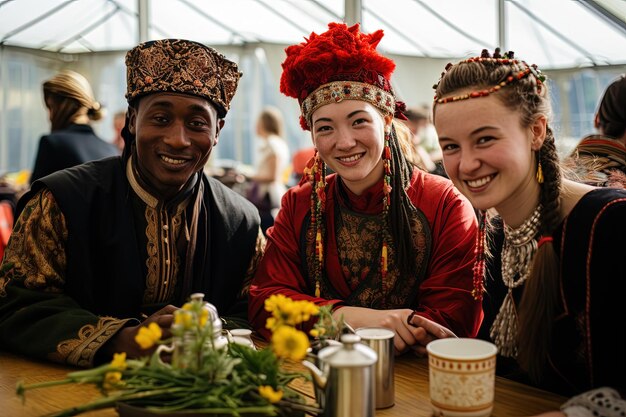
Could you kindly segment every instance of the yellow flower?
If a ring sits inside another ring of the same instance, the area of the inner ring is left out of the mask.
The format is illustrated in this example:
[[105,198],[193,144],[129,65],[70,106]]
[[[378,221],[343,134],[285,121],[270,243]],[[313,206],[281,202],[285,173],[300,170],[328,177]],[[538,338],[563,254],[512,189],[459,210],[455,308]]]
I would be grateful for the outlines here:
[[259,392],[261,396],[265,398],[271,403],[275,403],[281,400],[281,399],[283,395],[283,391],[281,390],[276,391],[270,386],[259,386]]
[[275,317],[269,317],[266,321],[266,328],[272,330],[278,327],[278,323]]
[[310,301],[305,300],[295,301],[281,294],[275,294],[266,299],[265,304],[265,310],[272,313],[272,324],[266,322],[266,327],[271,329],[283,325],[295,326],[310,319],[312,315],[317,315],[320,308]]
[[305,300],[302,300],[295,303],[297,308],[296,309],[296,318],[294,318],[295,324],[297,324],[308,321],[310,317],[319,314],[319,307],[313,303]]
[[127,367],[126,358],[126,354],[127,353],[124,352],[120,353],[115,353],[113,359],[111,363],[111,366],[121,370],[125,370]]
[[199,326],[202,328],[206,325],[208,318],[208,310],[204,309],[202,309],[198,318],[199,322]]
[[291,300],[285,296],[281,294],[273,294],[269,298],[265,300],[265,310],[269,312],[274,312],[280,309],[281,306],[286,302]]
[[306,334],[289,326],[280,326],[273,334],[271,339],[274,352],[278,357],[290,359],[294,361],[299,361],[303,359],[309,346],[308,338]]
[[121,381],[122,377],[122,373],[120,372],[107,372],[105,375],[103,382],[103,389],[108,391],[116,388],[124,384]]
[[162,333],[161,328],[155,322],[151,322],[148,326],[144,326],[140,328],[138,333],[135,337],[135,340],[139,345],[142,349],[147,349],[153,346],[156,342],[160,340]]
[[174,313],[174,324],[179,325],[185,329],[189,329],[191,328],[193,323],[192,322],[193,316],[191,312],[187,310],[176,310]]
[[323,335],[326,333],[326,329],[324,328],[313,328],[315,329],[311,329],[309,333],[312,337],[318,337]]

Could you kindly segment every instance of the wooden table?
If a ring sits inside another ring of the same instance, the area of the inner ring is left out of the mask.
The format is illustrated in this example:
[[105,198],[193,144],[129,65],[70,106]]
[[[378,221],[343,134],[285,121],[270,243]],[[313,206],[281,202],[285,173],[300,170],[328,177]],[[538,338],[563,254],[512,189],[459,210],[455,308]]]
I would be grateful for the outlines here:
[[[16,384],[19,380],[29,383],[62,379],[72,368],[49,363],[39,362],[12,354],[0,352],[0,415],[10,417],[34,417],[90,401],[100,396],[99,392],[91,385],[65,385],[26,392],[26,401],[24,405],[15,393]],[[431,410],[428,394],[428,367],[426,359],[419,358],[409,355],[396,358],[395,373],[395,405],[389,409],[377,410],[376,416],[415,417],[431,417]],[[495,407],[492,415],[496,417],[517,416],[528,416],[547,411],[555,410],[565,401],[563,397],[497,377],[495,387]],[[111,409],[82,414],[88,417],[114,417],[118,414]],[[309,383],[299,383],[299,389],[312,396],[312,388]]]

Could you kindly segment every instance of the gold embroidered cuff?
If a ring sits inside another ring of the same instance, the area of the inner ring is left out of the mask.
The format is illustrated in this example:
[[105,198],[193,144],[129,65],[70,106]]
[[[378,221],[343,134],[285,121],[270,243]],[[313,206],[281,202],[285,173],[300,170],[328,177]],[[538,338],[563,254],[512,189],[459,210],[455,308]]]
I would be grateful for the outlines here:
[[57,345],[57,351],[50,355],[50,360],[58,362],[86,368],[94,366],[94,361],[95,355],[99,348],[124,326],[128,321],[134,319],[118,319],[111,317],[101,317],[95,325],[90,324],[82,327],[78,330],[77,338],[63,341]]

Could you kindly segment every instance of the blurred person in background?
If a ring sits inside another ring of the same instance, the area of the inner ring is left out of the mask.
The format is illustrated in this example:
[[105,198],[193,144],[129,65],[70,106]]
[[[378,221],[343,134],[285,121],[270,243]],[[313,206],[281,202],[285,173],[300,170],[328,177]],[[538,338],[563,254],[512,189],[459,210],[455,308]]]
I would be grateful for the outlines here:
[[263,109],[258,118],[255,131],[261,140],[258,163],[255,174],[250,178],[251,186],[248,197],[258,208],[261,218],[261,226],[264,233],[274,222],[275,215],[280,207],[282,197],[287,189],[284,175],[290,164],[290,155],[288,146],[284,136],[284,123],[281,111],[277,108],[270,106]]
[[416,108],[408,108],[404,113],[407,119],[403,121],[410,130],[412,134],[412,144],[414,151],[414,163],[421,168],[427,171],[431,172],[437,167],[428,152],[421,144],[422,135],[421,137],[422,130],[426,127],[429,122],[427,113],[423,109],[415,107]]
[[51,125],[51,133],[41,137],[33,170],[30,179],[31,184],[36,180],[54,172],[90,161],[120,154],[116,147],[97,136],[89,122],[100,120],[104,114],[104,110],[99,102],[95,100],[91,86],[85,77],[74,71],[66,70],[61,72],[43,84],[44,101],[47,108]]
[[441,159],[441,152],[437,144],[435,144],[436,150],[430,151],[425,145],[425,140],[430,134],[429,129],[434,129],[431,122],[429,108],[425,106],[411,107],[404,112],[407,120],[402,120],[412,133],[412,145],[414,152],[414,163],[421,168],[431,173],[443,176],[446,176]]
[[113,127],[114,135],[113,144],[118,148],[120,155],[123,151],[124,147],[124,140],[122,136],[122,130],[125,124],[126,115],[126,111],[122,110],[115,113],[113,117]]
[[292,158],[292,185],[297,185],[300,181],[304,175],[304,171],[309,160],[314,157],[315,153],[315,149],[312,145],[298,150],[294,154]]
[[626,78],[623,74],[608,86],[604,93],[595,116],[594,125],[599,133],[586,136],[578,144],[565,161],[565,165],[568,169],[568,173],[572,173],[575,180],[597,186],[607,186],[621,188],[626,188]]

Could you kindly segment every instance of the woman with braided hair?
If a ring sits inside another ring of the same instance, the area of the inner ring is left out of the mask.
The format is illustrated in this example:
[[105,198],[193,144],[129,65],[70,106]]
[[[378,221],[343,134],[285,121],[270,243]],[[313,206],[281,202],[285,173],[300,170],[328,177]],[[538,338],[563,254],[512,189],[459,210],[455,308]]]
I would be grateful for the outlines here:
[[443,153],[444,165],[452,181],[480,213],[474,283],[476,295],[482,298],[485,316],[479,336],[493,341],[499,348],[498,373],[564,394],[576,394],[598,386],[609,385],[624,391],[626,379],[626,323],[622,320],[608,322],[623,315],[620,308],[626,288],[626,266],[624,262],[624,241],[626,234],[626,191],[594,187],[562,178],[553,133],[548,123],[551,111],[546,79],[537,68],[515,58],[512,52],[501,56],[498,48],[492,57],[485,49],[481,56],[464,60],[454,65],[449,64],[435,88],[434,121]]
[[[273,228],[268,229],[266,253],[257,271],[250,291],[249,318],[256,330],[267,337],[265,302],[272,294],[281,294],[296,300],[309,300],[319,305],[333,305],[333,316],[342,317],[351,327],[382,326],[394,330],[396,353],[414,350],[421,354],[427,342],[435,338],[453,336],[476,336],[482,317],[480,303],[472,297],[472,270],[477,221],[470,204],[447,179],[421,171],[408,162],[402,150],[401,131],[396,132],[395,116],[400,117],[403,104],[397,101],[391,86],[390,78],[395,62],[377,53],[376,47],[383,35],[382,31],[366,34],[360,32],[358,24],[351,27],[331,22],[328,31],[318,35],[313,33],[306,42],[288,47],[281,80],[281,92],[300,101],[302,127],[310,132],[316,152],[300,185],[287,190]],[[335,174],[326,176],[328,166]],[[313,323],[305,324],[307,331]]]

